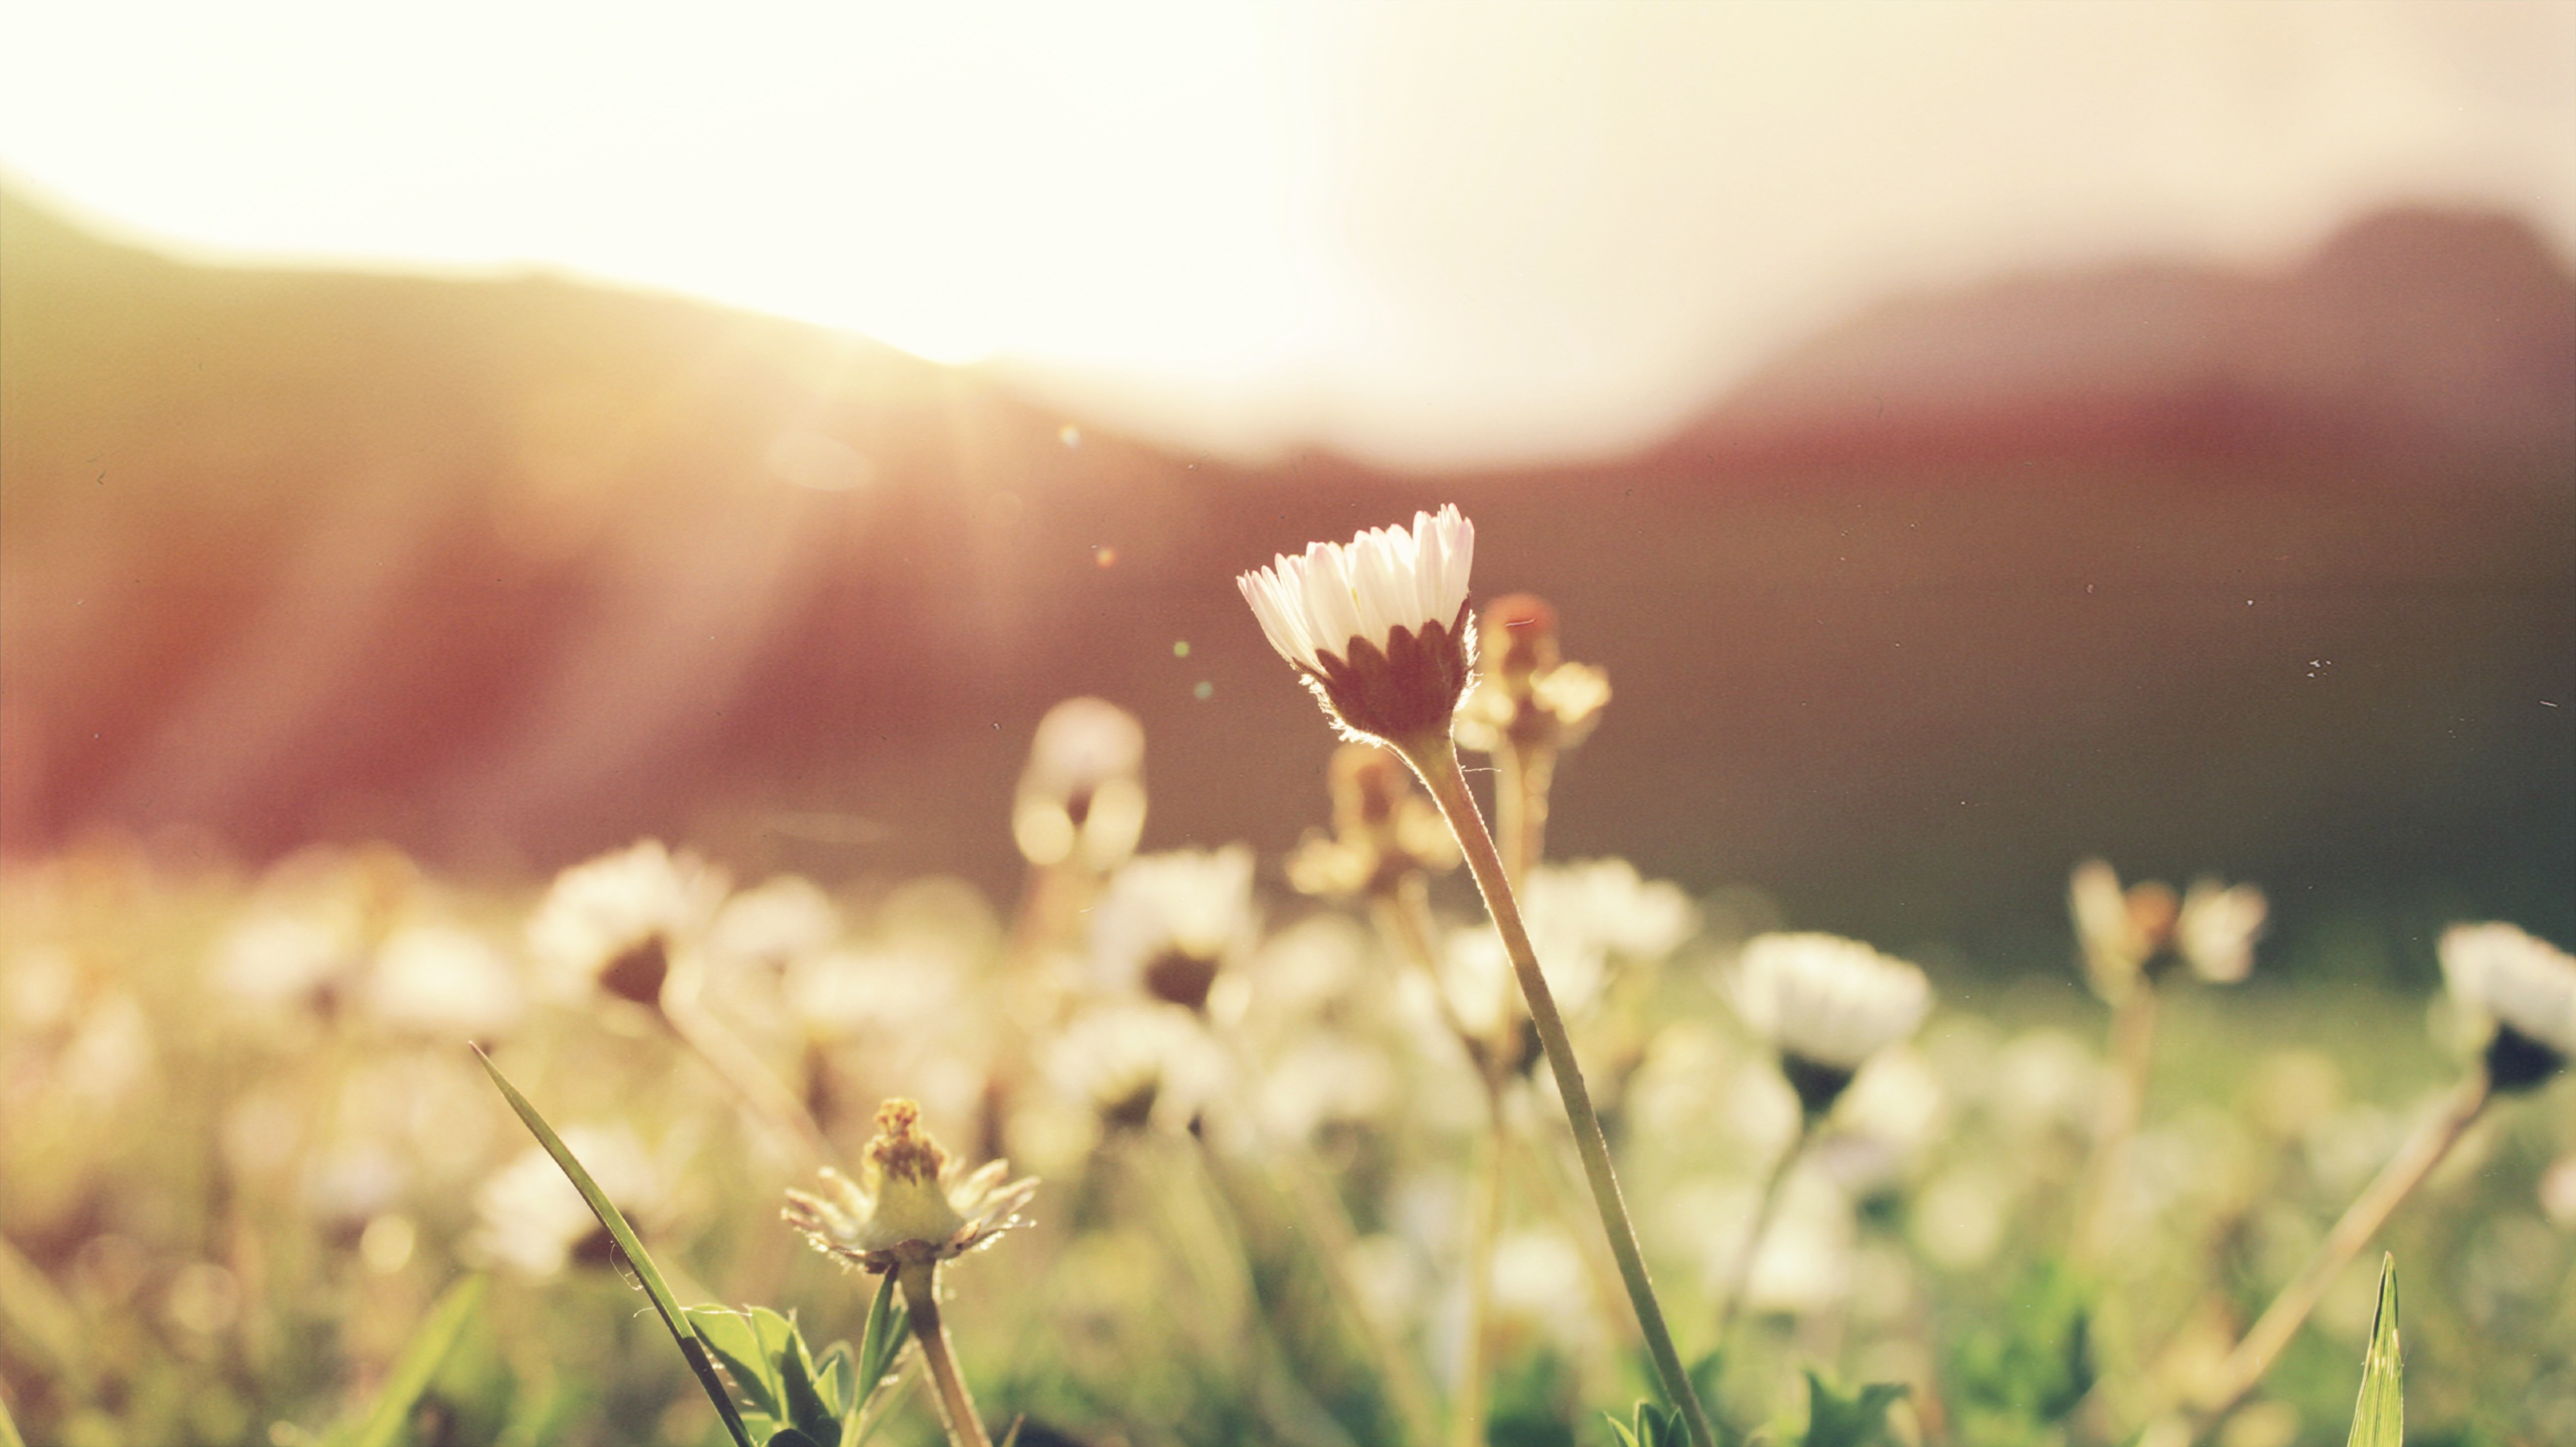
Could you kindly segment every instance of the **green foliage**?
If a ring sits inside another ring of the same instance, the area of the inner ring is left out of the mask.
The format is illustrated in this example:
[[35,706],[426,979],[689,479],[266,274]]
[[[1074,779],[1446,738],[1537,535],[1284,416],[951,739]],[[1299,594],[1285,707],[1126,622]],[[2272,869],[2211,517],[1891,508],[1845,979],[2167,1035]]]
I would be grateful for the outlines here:
[[1952,1355],[1952,1400],[1964,1430],[1971,1439],[2019,1440],[2069,1416],[2090,1390],[2095,1379],[2091,1326],[2094,1296],[2088,1283],[2056,1259],[2041,1259],[2026,1270],[1996,1317],[1968,1331]]
[[330,1447],[392,1447],[414,1409],[483,1299],[489,1279],[477,1273],[458,1280],[441,1295],[405,1344],[367,1416],[326,1439]]
[[1625,1423],[1611,1415],[1608,1419],[1621,1447],[1687,1447],[1688,1436],[1681,1414],[1675,1409],[1640,1399],[1635,1405],[1631,1420]]
[[2398,1327],[2398,1301],[2393,1254],[2384,1255],[2377,1307],[2347,1447],[2403,1447],[2403,1370]]
[[637,1285],[644,1290],[738,1447],[753,1447],[742,1420],[717,1375],[707,1347],[677,1303],[636,1233],[599,1185],[533,1105],[509,1081],[478,1047],[475,1053],[489,1076],[527,1127],[570,1180],[613,1239]]
[[891,1276],[882,1278],[858,1352],[837,1341],[818,1355],[807,1345],[794,1318],[757,1305],[736,1310],[715,1306],[689,1307],[685,1314],[742,1396],[742,1420],[758,1447],[856,1447],[873,1424],[864,1411],[891,1379],[898,1354],[910,1338],[909,1318],[899,1308]]
[[1824,1383],[1811,1369],[1805,1374],[1809,1385],[1810,1419],[1802,1447],[1891,1447],[1887,1414],[1894,1403],[1908,1394],[1910,1388],[1904,1384],[1876,1383],[1865,1385],[1854,1395],[1846,1398]]

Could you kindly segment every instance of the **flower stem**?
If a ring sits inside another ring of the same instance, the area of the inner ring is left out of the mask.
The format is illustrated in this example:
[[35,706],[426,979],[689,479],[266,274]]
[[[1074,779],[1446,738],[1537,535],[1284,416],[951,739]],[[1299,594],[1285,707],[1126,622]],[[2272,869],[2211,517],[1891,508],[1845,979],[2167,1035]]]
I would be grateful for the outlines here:
[[1748,1292],[1753,1270],[1787,1180],[1813,1136],[1819,1119],[1810,1112],[1801,1111],[1796,1134],[1773,1164],[1763,1187],[1747,1238],[1732,1263],[1718,1318],[1717,1343],[1721,1351],[1728,1346]]
[[2155,990],[2152,980],[2140,977],[2115,1006],[2110,1027],[2111,1072],[2097,1114],[2093,1145],[2076,1195],[2069,1256],[2081,1267],[2096,1262],[2115,1236],[2131,1147],[2140,1120],[2151,1071],[2158,1012]]
[[990,1440],[976,1412],[965,1383],[956,1365],[936,1294],[936,1261],[908,1261],[897,1267],[897,1282],[903,1293],[911,1326],[935,1385],[940,1414],[952,1447],[991,1447]]
[[1496,796],[1496,834],[1505,874],[1516,889],[1525,885],[1530,872],[1542,857],[1556,753],[1555,748],[1542,744],[1508,741],[1493,755],[1498,769]]
[[1454,745],[1443,731],[1439,736],[1398,744],[1398,750],[1422,779],[1456,836],[1512,963],[1571,1123],[1595,1205],[1668,1400],[1681,1414],[1694,1447],[1715,1447],[1715,1436],[1670,1336],[1617,1181],[1604,1136],[1573,1053],[1571,1041],[1536,957],[1500,858],[1466,782]]
[[2492,1097],[2490,1075],[2481,1067],[2460,1083],[2438,1114],[2425,1121],[2352,1204],[2230,1355],[2219,1373],[2217,1388],[2205,1397],[2204,1426],[2217,1423],[2258,1383],[2334,1279],[2379,1230],[2393,1212],[2460,1140]]

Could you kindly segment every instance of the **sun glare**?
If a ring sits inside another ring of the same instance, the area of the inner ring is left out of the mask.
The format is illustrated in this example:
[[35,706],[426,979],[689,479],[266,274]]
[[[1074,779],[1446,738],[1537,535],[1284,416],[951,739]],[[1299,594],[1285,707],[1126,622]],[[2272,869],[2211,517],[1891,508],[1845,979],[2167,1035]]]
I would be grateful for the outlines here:
[[2576,248],[2576,4],[2370,3],[1822,6],[1592,5],[745,4],[722,12],[561,0],[394,9],[269,0],[218,7],[105,0],[12,9],[0,55],[0,175],[116,231],[199,258],[482,271],[539,266],[850,328],[944,363],[988,361],[1105,421],[1240,456],[1318,440],[1401,466],[1592,455],[1645,441],[1776,352],[1893,295],[1972,284],[2005,272],[2181,256],[2237,266],[2283,265],[2361,212],[2394,202],[2506,209]]

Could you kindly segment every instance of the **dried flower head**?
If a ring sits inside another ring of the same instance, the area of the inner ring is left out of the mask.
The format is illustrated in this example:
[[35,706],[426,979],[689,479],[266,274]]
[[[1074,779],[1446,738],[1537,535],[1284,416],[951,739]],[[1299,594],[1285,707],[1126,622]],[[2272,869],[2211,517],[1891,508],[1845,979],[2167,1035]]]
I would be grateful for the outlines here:
[[918,1103],[900,1098],[884,1101],[876,1117],[877,1133],[867,1147],[860,1182],[827,1167],[820,1174],[821,1196],[790,1189],[783,1218],[818,1250],[878,1275],[903,1265],[942,1262],[983,1246],[1014,1225],[1038,1184],[1034,1177],[1007,1181],[1008,1163],[997,1159],[967,1173],[922,1127]]
[[1462,745],[1489,754],[1510,746],[1559,750],[1575,747],[1587,737],[1611,695],[1605,672],[1595,667],[1561,660],[1556,610],[1541,598],[1526,593],[1507,595],[1484,610],[1478,635],[1490,653],[1487,665],[1459,711],[1458,728]]
[[2182,896],[2162,882],[2146,881],[2123,888],[2112,866],[2096,858],[2077,865],[2070,878],[2069,903],[2090,982],[2099,996],[2115,1004],[2142,981],[2152,983],[2163,966],[2178,958],[2202,978],[2217,983],[2237,983],[2251,971],[2254,945],[2263,932],[2269,906],[2262,892],[2251,885],[2222,886],[2214,879],[2200,878]]
[[1471,680],[1476,642],[1466,596],[1474,542],[1472,524],[1451,505],[1434,514],[1418,513],[1410,529],[1387,527],[1360,532],[1349,544],[1313,543],[1300,558],[1279,554],[1272,565],[1239,575],[1238,585],[1274,648],[1295,667],[1336,725],[1350,738],[1405,743],[1434,738],[1445,742],[1453,715]]
[[2438,952],[2448,988],[2455,1002],[2480,1023],[2493,1022],[2483,1047],[2491,1079],[2498,1089],[2514,1090],[2534,1088],[2576,1058],[2576,957],[2508,923],[2453,925],[2441,938]]
[[1333,806],[1333,833],[1312,832],[1289,857],[1286,868],[1292,886],[1309,895],[1343,898],[1384,894],[1418,871],[1446,871],[1460,862],[1456,840],[1435,805],[1415,788],[1413,774],[1395,755],[1375,744],[1348,741],[1335,750],[1328,767],[1328,784]]
[[1919,968],[1859,942],[1820,933],[1774,933],[1759,936],[1746,944],[1729,983],[1732,1002],[1743,1021],[1778,1051],[1783,1069],[1811,1116],[1829,1109],[1863,1064],[1880,1049],[1914,1032],[1930,1004],[1928,982]]
[[1013,836],[1025,859],[1041,867],[1076,861],[1098,873],[1113,869],[1133,853],[1144,823],[1146,798],[1140,778],[1145,736],[1137,720],[1124,710],[1097,698],[1079,697],[1057,704],[1040,722],[1014,799]]

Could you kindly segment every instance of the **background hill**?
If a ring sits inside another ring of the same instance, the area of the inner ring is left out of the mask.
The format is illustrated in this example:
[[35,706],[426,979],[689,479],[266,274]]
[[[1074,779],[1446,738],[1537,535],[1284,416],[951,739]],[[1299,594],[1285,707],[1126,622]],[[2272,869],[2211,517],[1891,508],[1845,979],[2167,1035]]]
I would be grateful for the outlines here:
[[744,872],[957,869],[1003,890],[1015,876],[1003,811],[1030,727],[1058,697],[1096,692],[1139,712],[1149,729],[1150,846],[1244,837],[1275,850],[1320,817],[1326,734],[1234,595],[1232,574],[1281,550],[1454,499],[1478,519],[1480,594],[1529,587],[1560,603],[1572,655],[1608,666],[1618,699],[1560,784],[1556,853],[1619,853],[1697,888],[1754,883],[1804,923],[2005,959],[2063,952],[2001,922],[2053,918],[2067,863],[2100,850],[2134,873],[2218,871],[2272,888],[2290,950],[2325,947],[2323,920],[2377,919],[2385,952],[2450,912],[2503,914],[2564,940],[2576,914],[2576,281],[2523,227],[2491,217],[2396,212],[2362,221],[2280,276],[2145,265],[1896,300],[1785,355],[1662,447],[1591,466],[1399,477],[1322,455],[1251,467],[1173,453],[1022,399],[993,381],[806,326],[539,277],[486,282],[194,269],[102,243],[9,199],[0,230],[0,841],[21,854],[106,826],[261,859],[318,839],[386,838],[454,868],[542,870],[646,832],[699,842]]

